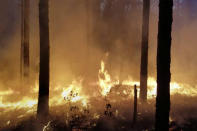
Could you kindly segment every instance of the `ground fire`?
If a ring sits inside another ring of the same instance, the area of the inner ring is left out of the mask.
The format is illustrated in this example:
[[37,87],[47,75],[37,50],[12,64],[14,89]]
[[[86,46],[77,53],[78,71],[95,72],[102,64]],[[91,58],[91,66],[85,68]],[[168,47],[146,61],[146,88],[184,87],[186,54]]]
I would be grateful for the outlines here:
[[197,104],[196,55],[197,11],[197,0],[66,0],[62,1],[42,0],[33,1],[29,0],[6,0],[0,2],[0,19],[1,17],[0,29],[0,131],[193,131],[197,130]]

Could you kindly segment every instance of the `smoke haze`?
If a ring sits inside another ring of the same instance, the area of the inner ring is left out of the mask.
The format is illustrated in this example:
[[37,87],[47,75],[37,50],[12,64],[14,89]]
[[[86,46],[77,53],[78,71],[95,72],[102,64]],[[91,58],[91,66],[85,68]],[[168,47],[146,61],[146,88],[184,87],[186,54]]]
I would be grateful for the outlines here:
[[[51,88],[58,84],[67,85],[71,83],[74,79],[82,78],[89,82],[96,82],[101,59],[106,61],[107,69],[112,76],[124,79],[130,77],[139,82],[140,66],[141,31],[142,19],[142,5],[140,0],[137,4],[127,0],[122,0],[113,4],[113,8],[107,8],[109,5],[104,0],[98,5],[99,0],[93,0],[88,8],[85,0],[50,0],[50,45],[51,49],[50,66],[50,72]],[[38,17],[38,0],[31,0],[30,31],[30,54],[31,76],[31,87],[20,87],[20,73],[19,75],[20,63],[20,18],[20,0],[0,0],[0,59],[0,92],[12,91],[9,94],[0,96],[3,102],[12,102],[21,100],[26,97],[37,99],[37,92],[31,92],[35,87],[35,82],[38,82],[39,60],[39,40]],[[196,44],[197,40],[197,15],[193,15],[197,7],[197,2],[190,0],[191,4],[184,4],[181,9],[174,8],[174,17],[172,41],[172,63],[171,67],[172,77],[172,81],[189,84],[195,89],[197,81],[197,68],[196,70],[197,58],[196,52],[197,46]],[[158,12],[158,1],[152,2],[150,21],[149,46],[149,76],[156,77],[156,64]],[[88,87],[87,91],[94,90]],[[125,5],[128,5],[125,11]]]

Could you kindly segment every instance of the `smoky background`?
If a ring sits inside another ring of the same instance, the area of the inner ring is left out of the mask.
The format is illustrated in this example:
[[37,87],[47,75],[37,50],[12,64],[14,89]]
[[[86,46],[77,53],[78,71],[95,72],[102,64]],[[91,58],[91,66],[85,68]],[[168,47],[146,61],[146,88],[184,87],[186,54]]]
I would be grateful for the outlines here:
[[[112,76],[121,80],[131,77],[135,80],[139,81],[140,67],[141,31],[142,19],[142,0],[84,0],[50,0],[50,45],[51,49],[50,60],[50,71],[51,89],[58,83],[67,85],[74,79],[83,78],[86,83],[96,82],[98,78],[98,71],[100,67],[100,61],[103,60],[106,62],[107,69]],[[36,86],[26,87],[21,87],[19,74],[20,64],[20,0],[0,0],[0,48],[0,91],[13,91],[15,95],[12,93],[3,97],[3,101],[17,101],[26,96],[37,96],[30,91]],[[175,0],[172,45],[172,64],[171,69],[172,77],[172,81],[190,84],[195,89],[197,71],[195,66],[197,61],[196,52],[196,43],[197,39],[195,35],[197,31],[197,17],[195,13],[197,5],[197,1],[191,0],[180,1]],[[38,0],[30,0],[31,4],[30,27],[30,52],[31,82],[33,86],[38,81],[39,61],[39,41],[38,18]],[[156,61],[157,41],[158,9],[158,0],[151,0],[150,26],[149,41],[149,64],[148,66],[149,76],[156,77]],[[87,86],[84,90],[89,91],[94,90],[91,86]]]

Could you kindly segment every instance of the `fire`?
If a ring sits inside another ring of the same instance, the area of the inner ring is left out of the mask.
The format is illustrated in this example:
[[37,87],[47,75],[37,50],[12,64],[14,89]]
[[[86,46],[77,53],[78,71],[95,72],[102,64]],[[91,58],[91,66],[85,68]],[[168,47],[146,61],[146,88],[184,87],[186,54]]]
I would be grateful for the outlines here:
[[64,90],[61,95],[63,95],[61,96],[67,100],[71,101],[72,102],[76,102],[82,99],[81,95],[80,97],[79,94],[81,91],[82,86],[81,88],[81,83],[82,82],[78,83],[75,81],[73,81],[73,85],[72,83],[68,88],[64,89]]
[[[119,82],[119,80],[113,81],[110,75],[106,69],[105,70],[105,65],[104,61],[101,61],[101,69],[100,67],[98,78],[99,76],[99,85],[101,89],[101,93],[103,96],[107,96],[110,92],[115,86],[116,85],[120,84]],[[170,85],[170,89],[171,95],[179,94],[183,95],[192,96],[197,96],[197,90],[189,85],[187,84],[183,84],[175,82],[171,82]],[[151,77],[149,77],[148,80],[147,85],[148,83],[147,95],[148,99],[151,99],[156,97],[157,87],[157,83],[155,78]],[[140,87],[140,82],[138,81],[136,81],[131,78],[130,78],[126,80],[125,81],[124,79],[121,85],[125,86],[129,86],[127,87],[130,88],[136,85],[139,87]]]
[[83,96],[79,95],[83,93],[81,93],[82,85],[82,80],[78,81],[80,82],[74,81],[72,83],[68,88],[64,89],[64,90],[61,95],[62,95],[62,97],[66,100],[71,102],[75,102],[82,101],[83,105],[86,105],[84,104],[86,101],[86,96]]
[[0,96],[10,95],[14,93],[14,91],[10,89],[6,91],[1,91],[0,94]]
[[[77,79],[79,80],[75,80],[69,85],[65,85],[61,84],[55,85],[50,85],[55,87],[51,88],[50,89],[50,97],[49,104],[51,107],[56,106],[64,105],[68,103],[73,104],[75,103],[80,104],[81,107],[85,108],[89,107],[89,102],[91,98],[91,97],[86,94],[84,94],[83,89],[87,87],[83,87],[83,80],[81,79]],[[115,96],[118,95],[118,100],[120,96],[121,97],[126,97],[124,98],[126,99],[130,99],[132,95],[133,86],[136,85],[140,88],[140,82],[136,81],[131,78],[124,80],[120,83],[117,79],[112,77],[108,72],[106,69],[104,61],[101,61],[101,66],[98,73],[98,77],[97,88],[101,91],[99,92],[104,98],[113,92]],[[4,110],[3,114],[4,113],[17,109],[26,109],[28,110],[27,114],[31,113],[31,114],[36,111],[37,104],[38,86],[38,82],[36,82],[35,86],[30,88],[31,89],[30,93],[32,94],[31,98],[30,96],[23,97],[21,101],[11,102],[4,100],[4,96],[19,95],[20,95],[20,93],[10,89],[6,91],[0,91],[0,108]],[[190,84],[184,84],[175,82],[171,82],[170,86],[171,88],[171,95],[180,94],[180,95],[193,96],[197,96],[197,90],[189,85]],[[148,81],[148,99],[152,99],[155,98],[157,89],[157,83],[155,78],[149,76]],[[118,88],[118,90],[115,89]]]
[[[71,83],[70,85],[65,87],[61,85],[59,85],[54,89],[57,93],[56,95],[51,97],[50,101],[50,105],[53,106],[64,105],[66,103],[73,103],[80,102],[82,106],[86,106],[88,102],[88,97],[82,93],[83,86],[82,85],[83,81],[81,78],[80,80],[76,80],[72,81],[72,85]],[[52,92],[54,92],[53,90]]]
[[99,80],[99,85],[101,88],[101,93],[104,97],[105,96],[109,93],[111,89],[115,84],[120,83],[117,81],[112,82],[111,80],[111,76],[109,75],[107,70],[105,70],[105,65],[104,61],[101,61],[101,70],[100,68],[98,76]]
[[4,103],[2,97],[0,97],[0,107],[3,108],[19,108],[17,109],[24,108],[31,108],[38,103],[37,102],[37,101],[27,97],[24,98],[20,101],[12,103],[13,102],[8,102]]
[[[183,95],[192,96],[197,96],[197,90],[189,85],[187,84],[183,84],[175,82],[171,82],[170,85],[170,89],[171,95],[179,94]],[[151,77],[149,77],[148,80],[148,88],[147,95],[149,99],[151,99],[155,97],[156,97],[157,89],[157,83],[155,78]],[[131,85],[129,86],[138,85],[136,86],[140,87],[140,82],[136,81],[133,81],[131,78],[128,80],[123,81],[123,85]]]

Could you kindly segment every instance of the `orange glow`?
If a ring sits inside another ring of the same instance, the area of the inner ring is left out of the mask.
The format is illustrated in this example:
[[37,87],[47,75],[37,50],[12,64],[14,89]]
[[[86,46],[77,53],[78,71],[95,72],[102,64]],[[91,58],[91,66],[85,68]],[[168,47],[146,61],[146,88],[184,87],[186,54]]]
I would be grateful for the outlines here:
[[[56,85],[53,89],[52,87],[50,91],[50,96],[49,105],[51,106],[55,106],[64,105],[67,103],[80,103],[82,107],[87,107],[91,98],[91,97],[83,93],[83,84],[82,86],[83,80],[81,79],[77,80],[73,80],[71,84],[67,86],[60,84]],[[132,92],[134,84],[136,84],[139,89],[140,83],[139,81],[135,81],[131,78],[126,79],[128,80],[123,80],[121,84],[120,84],[119,80],[115,79],[112,78],[106,69],[104,61],[101,61],[101,66],[98,73],[98,77],[97,88],[98,88],[100,92],[98,93],[104,97],[108,96],[111,92],[116,86],[116,85],[120,85],[125,86],[124,89],[120,87],[119,87],[121,91],[120,93],[119,91],[115,93],[117,95],[121,93],[123,93],[123,95],[128,95],[129,97],[125,99],[131,99]],[[32,113],[36,111],[37,103],[38,86],[38,82],[36,82],[35,86],[33,89],[32,87],[30,92],[35,94],[37,94],[31,97],[24,97],[21,101],[11,102],[3,100],[3,97],[7,95],[14,95],[15,92],[11,90],[3,91],[0,92],[0,108],[6,109],[6,112],[16,109],[28,109],[28,113]],[[194,88],[187,84],[183,84],[174,82],[171,82],[170,87],[171,85],[171,95],[178,94],[189,96],[197,96],[197,92]],[[156,97],[156,89],[157,85],[156,81],[153,77],[149,77],[148,80],[148,99],[152,99]]]

